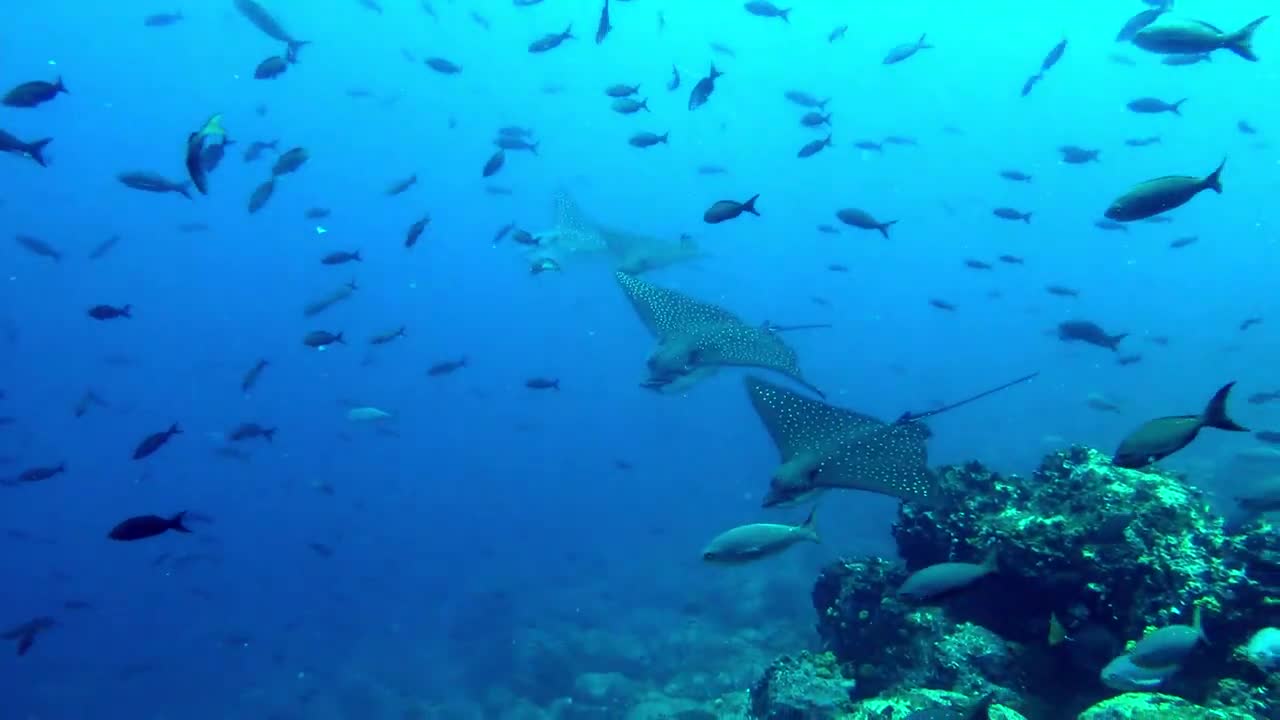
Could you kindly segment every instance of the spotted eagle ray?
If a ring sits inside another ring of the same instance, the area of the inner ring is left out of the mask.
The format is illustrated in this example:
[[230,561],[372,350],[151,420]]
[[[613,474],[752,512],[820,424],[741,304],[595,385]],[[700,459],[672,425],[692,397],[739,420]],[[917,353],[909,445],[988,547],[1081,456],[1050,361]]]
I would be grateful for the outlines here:
[[824,490],[835,488],[858,489],[929,504],[936,498],[936,478],[928,467],[925,441],[930,435],[928,428],[918,421],[887,423],[876,418],[815,400],[759,378],[747,376],[745,385],[754,407],[778,449],[782,462],[771,478],[769,490],[761,503],[766,507],[793,504]]
[[779,335],[762,327],[745,323],[735,315],[715,305],[698,301],[676,291],[656,286],[626,273],[616,272],[617,280],[646,326],[657,339],[658,346],[647,361],[649,376],[642,386],[669,393],[679,392],[707,377],[723,366],[763,367],[784,374],[820,396],[826,396],[806,380],[798,365],[796,353]]
[[567,260],[604,255],[612,261],[615,269],[634,275],[698,258],[704,254],[693,240],[669,241],[604,226],[590,218],[564,189],[555,193],[553,211],[554,223],[552,229],[535,234],[539,244],[530,254],[528,259],[532,262],[549,259],[563,265]]

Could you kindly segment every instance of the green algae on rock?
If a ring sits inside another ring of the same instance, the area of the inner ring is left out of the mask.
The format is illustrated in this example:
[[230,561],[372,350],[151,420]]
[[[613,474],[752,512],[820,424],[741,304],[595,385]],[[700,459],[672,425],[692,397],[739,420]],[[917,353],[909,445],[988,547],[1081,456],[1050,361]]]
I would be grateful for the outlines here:
[[1255,716],[1245,711],[1232,709],[1208,709],[1179,697],[1154,693],[1127,693],[1103,701],[1080,713],[1078,720],[1255,720]]

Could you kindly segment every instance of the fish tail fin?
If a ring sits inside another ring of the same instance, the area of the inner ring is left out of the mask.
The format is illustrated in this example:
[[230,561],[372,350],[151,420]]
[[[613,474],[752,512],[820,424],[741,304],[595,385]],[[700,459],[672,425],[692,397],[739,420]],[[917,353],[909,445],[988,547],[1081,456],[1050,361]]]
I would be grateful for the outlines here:
[[1121,333],[1119,334],[1107,337],[1107,346],[1114,351],[1118,351],[1118,344],[1130,334],[1128,333]]
[[342,332],[338,332],[335,337],[333,341],[339,344],[346,344]]
[[755,204],[759,197],[759,194],[755,194],[742,205],[742,211],[750,213],[757,216],[761,216],[755,207]]
[[131,312],[132,308],[132,304],[125,304],[121,309],[120,313],[123,317],[128,318],[132,318]]
[[70,94],[69,91],[65,85],[61,76],[59,76],[56,80],[54,88],[57,93],[63,93]]
[[832,139],[833,135],[829,132],[824,141],[824,145],[831,147],[834,145]]
[[1027,212],[1023,214],[1023,220],[1025,224],[1030,224],[1033,212]]
[[898,220],[892,220],[887,222],[883,223],[877,228],[886,239],[890,237],[889,232],[889,228],[899,222]]
[[311,44],[311,41],[290,40],[287,44],[286,60],[291,64],[296,64],[298,59],[298,53],[301,48]]
[[1245,59],[1252,62],[1259,61],[1252,48],[1253,35],[1256,30],[1269,16],[1261,16],[1227,38],[1223,46]]
[[267,428],[263,430],[263,436],[267,442],[273,442],[274,437],[278,429],[279,428]]
[[353,253],[352,260],[359,262],[363,262],[359,249]]
[[67,472],[67,462],[63,460],[54,470],[59,473],[63,473]]
[[189,180],[176,186],[175,190],[184,197],[190,200],[192,197],[190,193],[190,189],[192,184]]
[[723,75],[723,72],[719,71],[713,63],[710,66],[709,77],[713,80]]
[[803,524],[801,526],[801,530],[805,532],[812,541],[821,544],[821,537],[817,526],[816,517],[816,513],[818,506],[814,505]]
[[183,533],[189,533],[192,531],[184,525],[185,516],[187,515],[187,511],[181,511],[169,519],[169,529]]
[[31,143],[25,148],[25,152],[35,161],[43,167],[47,167],[47,163],[43,153],[46,146],[52,142],[53,138],[45,138]]
[[1223,189],[1220,177],[1221,173],[1225,166],[1226,159],[1225,157],[1218,167],[1208,176],[1204,179],[1204,186],[1215,191],[1216,193],[1221,194]]
[[932,49],[936,47],[926,42],[927,33],[922,33],[917,43],[919,49]]
[[570,39],[574,38],[572,31],[572,23],[567,26],[565,30],[562,34],[563,38]]
[[1234,380],[1220,388],[1211,399],[1206,407],[1202,416],[1202,424],[1207,427],[1230,431],[1247,432],[1248,429],[1238,424],[1227,415],[1226,402],[1231,390],[1235,384]]
[[659,136],[659,141],[664,144],[668,144],[669,135],[669,131]]
[[561,390],[560,379],[556,378],[551,384],[551,388],[558,392]]
[[402,324],[396,333],[396,336],[401,337],[407,337],[407,326],[403,325]]
[[1182,104],[1186,102],[1190,98],[1183,98],[1171,104],[1170,111],[1176,115],[1181,115],[1180,108]]
[[789,14],[792,10],[789,8],[787,9],[781,9],[779,12],[779,16],[785,23],[789,24]]

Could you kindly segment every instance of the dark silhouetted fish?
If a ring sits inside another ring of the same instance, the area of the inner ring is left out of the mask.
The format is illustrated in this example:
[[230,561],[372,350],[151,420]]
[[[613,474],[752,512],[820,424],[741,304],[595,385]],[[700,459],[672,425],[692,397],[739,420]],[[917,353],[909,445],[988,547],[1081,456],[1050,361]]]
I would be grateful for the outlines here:
[[1146,422],[1123,440],[1115,454],[1114,465],[1127,468],[1141,468],[1166,457],[1184,448],[1196,438],[1201,429],[1208,427],[1236,432],[1248,432],[1248,429],[1234,422],[1227,414],[1226,404],[1230,391],[1234,385],[1234,380],[1220,388],[1211,399],[1202,413],[1198,415],[1174,416],[1160,418]]
[[46,167],[47,163],[43,153],[46,146],[53,141],[51,137],[29,142],[23,141],[4,130],[0,130],[0,152],[20,155],[31,159],[42,167]]
[[52,100],[60,93],[69,93],[60,77],[52,83],[41,81],[25,82],[13,88],[0,99],[0,104],[11,107],[22,108],[33,108],[39,105]]
[[1125,106],[1130,110],[1137,113],[1148,114],[1171,113],[1176,115],[1180,115],[1180,106],[1187,101],[1187,97],[1171,103],[1169,103],[1158,98],[1150,97],[1143,97],[1131,101]]
[[273,79],[278,77],[287,71],[290,64],[288,59],[283,56],[270,56],[260,62],[255,68],[253,77],[256,79]]
[[1105,213],[1105,217],[1112,220],[1127,222],[1144,219],[1177,208],[1188,202],[1203,190],[1210,189],[1219,194],[1223,192],[1220,176],[1225,166],[1225,159],[1214,171],[1205,177],[1179,176],[1166,176],[1146,181],[1135,186],[1112,203]]
[[266,205],[273,195],[275,187],[275,176],[259,184],[252,193],[247,204],[247,209],[248,213],[252,214],[256,213]]
[[243,377],[240,385],[242,392],[246,393],[254,387],[260,377],[261,373],[270,365],[269,361],[265,359],[259,359],[255,364]]
[[921,50],[934,48],[934,46],[927,43],[925,34],[922,34],[916,42],[898,45],[891,49],[883,59],[882,64],[886,65],[897,64],[913,56]]
[[433,70],[441,74],[452,75],[462,72],[462,67],[447,59],[438,57],[430,57],[425,60],[424,64]]
[[1097,324],[1087,321],[1067,321],[1059,324],[1057,331],[1058,338],[1064,342],[1079,341],[1118,352],[1118,345],[1125,338],[1129,336],[1128,332],[1110,336]]
[[952,312],[957,311],[957,306],[951,302],[936,298],[930,298],[928,301],[929,305],[937,309]]
[[436,377],[451,374],[463,368],[467,367],[468,361],[466,357],[462,357],[455,360],[442,361],[434,364],[426,370],[427,376]]
[[187,513],[184,511],[168,518],[152,515],[137,516],[124,520],[113,528],[108,534],[109,539],[120,541],[134,541],[154,537],[171,530],[181,533],[188,533],[192,532],[182,523]]
[[669,133],[658,134],[650,132],[637,132],[627,141],[630,145],[640,148],[647,148],[659,144],[668,144]]
[[1169,243],[1169,247],[1172,249],[1177,249],[1186,247],[1198,241],[1198,236],[1184,236],[1186,237],[1181,237],[1174,240]]
[[185,165],[189,177],[196,188],[201,194],[208,194],[208,184],[207,175],[202,160],[205,149],[213,144],[227,142],[227,132],[222,126],[222,114],[215,114],[209,118],[201,128],[188,136],[185,154]]
[[526,380],[524,384],[526,388],[538,390],[546,390],[548,389],[558,391],[561,389],[559,378],[552,378],[536,377]]
[[20,234],[15,236],[15,242],[21,247],[30,253],[37,256],[51,259],[56,262],[60,261],[62,257],[62,253],[41,239],[26,235]]
[[612,28],[610,21],[609,6],[609,0],[604,1],[595,37],[596,44],[601,44],[605,39]]
[[382,345],[387,344],[401,338],[406,337],[406,326],[400,326],[398,328],[375,335],[370,338],[370,345]]
[[431,217],[427,215],[413,223],[407,230],[404,245],[406,249],[411,248],[417,243],[420,237],[431,222]]
[[1021,182],[1030,183],[1032,180],[1032,176],[1017,170],[1003,170],[998,174],[1003,178],[1016,182]]
[[1207,23],[1187,18],[1168,19],[1145,26],[1133,36],[1132,41],[1134,45],[1149,52],[1161,54],[1186,54],[1209,53],[1221,49],[1227,49],[1247,60],[1254,62],[1258,60],[1252,45],[1254,32],[1269,16],[1263,16],[1249,23],[1238,31],[1227,33]]
[[1242,119],[1237,122],[1237,128],[1242,134],[1253,135],[1257,134],[1256,128],[1246,121]]
[[529,53],[537,54],[546,52],[557,47],[562,44],[565,40],[574,38],[571,32],[571,24],[562,33],[552,33],[546,34],[531,43],[527,49]]
[[1124,141],[1127,146],[1134,147],[1143,147],[1155,144],[1159,144],[1162,139],[1158,136],[1148,136],[1150,137],[1136,138],[1131,138]]
[[665,392],[679,392],[726,366],[748,366],[770,369],[788,376],[821,396],[820,391],[806,380],[798,365],[796,354],[777,334],[744,322],[735,315],[718,306],[696,300],[681,293],[654,285],[619,271],[615,277],[645,326],[656,339],[658,345],[647,361],[648,376],[642,387]]
[[1099,161],[1100,150],[1092,150],[1070,145],[1061,146],[1057,149],[1062,155],[1063,162],[1070,164],[1082,164]]
[[302,47],[310,43],[307,41],[299,41],[286,31],[280,23],[264,8],[253,0],[233,0],[238,11],[260,30],[271,38],[284,43],[288,46],[290,53],[294,54]]
[[700,79],[692,89],[688,103],[688,109],[691,111],[695,110],[705,104],[714,91],[716,79],[722,76],[722,72],[718,71],[713,62],[707,76]]
[[150,434],[139,443],[132,455],[133,460],[138,460],[143,459],[153,454],[163,446],[174,436],[183,433],[178,423],[175,423],[167,430]]
[[666,84],[667,91],[673,91],[679,88],[681,81],[680,74],[677,67],[673,64],[672,69],[672,75],[667,84]]
[[185,18],[181,11],[173,13],[158,13],[146,16],[143,22],[144,26],[149,27],[166,27],[174,25],[180,22]]
[[1002,207],[993,209],[992,213],[997,217],[1008,220],[1021,221],[1027,224],[1031,222],[1032,213],[1020,211],[1014,208]]
[[802,158],[811,157],[824,149],[832,146],[832,137],[829,133],[826,138],[818,140],[814,140],[807,143],[797,152],[797,157]]
[[342,332],[334,333],[326,331],[321,330],[309,332],[303,339],[303,344],[316,349],[323,349],[334,344],[345,344]]
[[227,437],[232,441],[237,442],[260,437],[271,443],[278,429],[265,427],[256,423],[248,422],[239,425],[230,432]]
[[704,222],[711,224],[716,224],[736,218],[745,212],[759,217],[759,213],[754,206],[760,195],[756,194],[744,202],[725,200],[717,201],[704,212]]
[[[189,191],[190,183],[172,181],[156,173],[143,171],[122,172],[117,177],[118,181],[130,188],[155,193],[174,193],[179,194],[186,198],[191,199]],[[207,166],[204,171],[208,171]]]
[[17,477],[17,481],[31,483],[44,481],[66,472],[66,463],[64,462],[55,466],[37,467],[28,468],[20,473]]
[[505,151],[500,148],[486,161],[482,169],[482,177],[490,177],[497,173],[503,166],[505,162]]
[[888,229],[899,221],[895,220],[882,222],[876,219],[869,213],[863,210],[855,208],[845,208],[837,211],[836,215],[839,220],[847,225],[861,229],[879,231],[885,238],[889,237]]
[[128,304],[118,307],[102,304],[104,305],[95,305],[88,310],[88,315],[93,318],[99,320],[109,320],[121,318],[132,318],[131,312],[132,306]]
[[273,178],[297,172],[296,171],[309,160],[309,153],[305,148],[299,147],[295,147],[281,154],[278,158],[272,169]]
[[1239,326],[1239,331],[1244,331],[1255,325],[1261,324],[1263,322],[1263,318],[1259,317],[1250,317],[1241,322]]

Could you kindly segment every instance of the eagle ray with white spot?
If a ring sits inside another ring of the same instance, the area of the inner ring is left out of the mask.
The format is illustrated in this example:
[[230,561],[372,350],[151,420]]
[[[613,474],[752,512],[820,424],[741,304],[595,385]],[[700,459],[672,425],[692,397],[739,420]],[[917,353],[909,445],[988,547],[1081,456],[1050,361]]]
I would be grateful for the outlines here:
[[716,305],[695,300],[681,293],[654,285],[622,272],[616,272],[616,278],[643,322],[658,341],[658,346],[648,360],[649,377],[644,386],[667,392],[684,388],[711,374],[716,368],[726,366],[757,367],[782,373],[820,396],[826,396],[805,378],[799,367],[795,351],[777,334],[759,326],[747,324],[735,315]]
[[553,197],[553,228],[536,234],[539,244],[528,256],[530,263],[550,258],[560,264],[576,259],[605,256],[611,260],[615,269],[634,274],[662,268],[704,256],[697,243],[690,240],[670,241],[605,226],[590,218],[565,190],[558,190]]
[[918,422],[886,423],[876,418],[815,400],[759,378],[748,375],[745,383],[751,402],[778,449],[782,462],[773,476],[763,504],[767,507],[796,503],[820,491],[834,488],[859,489],[928,504],[936,498],[936,476],[928,469],[926,441],[930,434],[928,428]]

